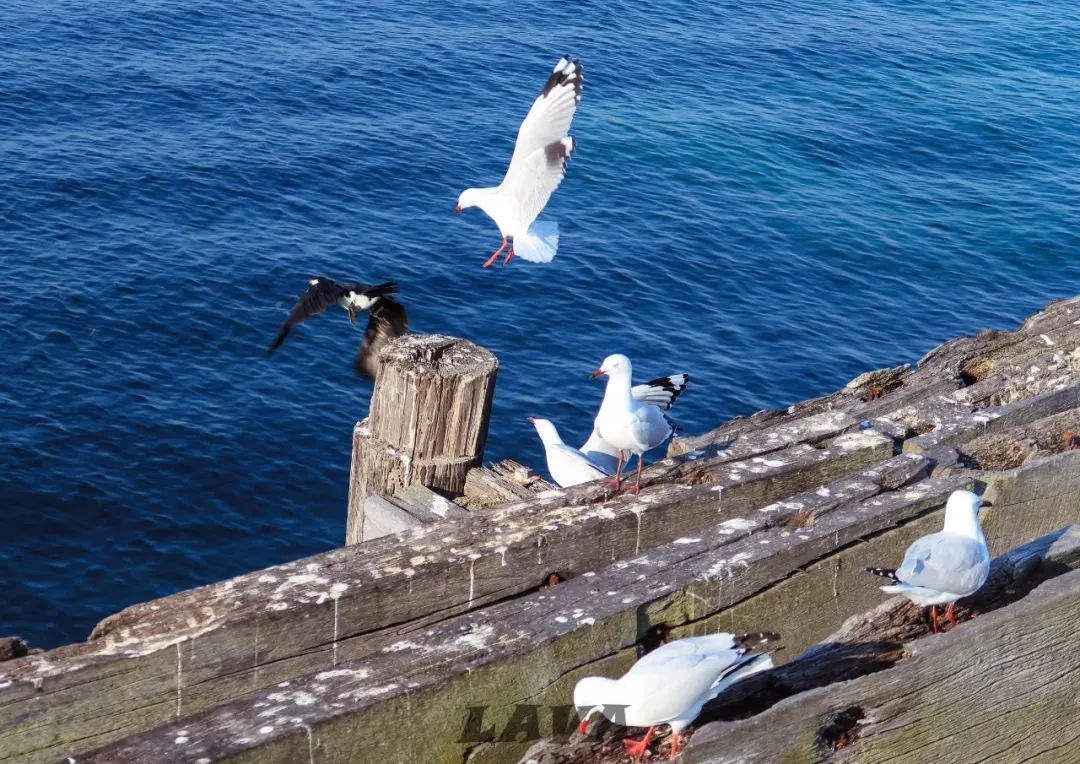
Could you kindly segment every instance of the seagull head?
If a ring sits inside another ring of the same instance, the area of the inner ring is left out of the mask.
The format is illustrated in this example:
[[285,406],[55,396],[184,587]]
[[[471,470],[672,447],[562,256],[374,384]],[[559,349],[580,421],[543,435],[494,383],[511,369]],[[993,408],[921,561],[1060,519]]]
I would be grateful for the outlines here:
[[600,367],[591,373],[591,377],[595,379],[603,375],[615,376],[620,375],[630,376],[631,372],[631,362],[625,355],[619,354],[613,354],[604,359]]
[[529,416],[527,420],[532,423],[541,439],[545,445],[552,443],[560,443],[561,440],[553,423],[547,419]]
[[577,730],[581,734],[585,734],[591,716],[595,713],[603,711],[605,701],[610,701],[616,681],[608,678],[600,677],[585,677],[578,682],[574,689],[573,696],[574,705],[581,720]]
[[982,501],[978,495],[968,490],[956,490],[949,497],[946,504],[944,524],[944,530],[969,535],[979,526],[978,516]]
[[481,189],[474,188],[470,188],[465,190],[460,194],[455,208],[455,212],[460,213],[465,209],[476,206],[480,204]]

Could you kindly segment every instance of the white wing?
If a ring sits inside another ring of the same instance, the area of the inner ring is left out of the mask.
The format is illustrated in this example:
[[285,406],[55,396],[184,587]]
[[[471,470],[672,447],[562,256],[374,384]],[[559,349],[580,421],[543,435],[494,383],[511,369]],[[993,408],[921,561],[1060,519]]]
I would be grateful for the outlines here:
[[514,219],[512,223],[514,234],[524,234],[546,205],[551,195],[562,182],[567,162],[574,149],[574,138],[564,137],[532,153],[517,163],[511,163],[500,189],[511,199]]
[[989,552],[985,545],[972,538],[953,533],[941,532],[922,537],[913,542],[906,552],[903,564],[896,570],[896,577],[905,584],[938,592],[964,595],[975,592],[984,582],[989,570]]
[[606,477],[610,474],[594,463],[583,453],[564,444],[559,443],[547,446],[545,450],[548,468],[553,480],[561,487],[567,487]]
[[714,694],[713,689],[729,672],[742,666],[743,662],[760,656],[744,656],[743,651],[733,648],[732,634],[721,634],[712,636],[678,640],[664,645],[643,657],[619,681],[620,688],[631,705],[627,710],[628,719],[645,720],[650,724],[661,723],[676,718]]
[[574,140],[567,135],[580,98],[583,79],[580,62],[566,56],[559,61],[519,129],[514,151],[505,176],[500,186],[512,207],[514,235],[523,235],[546,205],[551,195],[563,179],[567,162],[574,149]]
[[580,61],[572,60],[568,55],[560,59],[519,129],[514,151],[507,171],[505,183],[515,171],[515,165],[521,165],[530,156],[567,136],[582,92],[583,74]]
[[673,428],[659,408],[651,404],[634,401],[631,416],[630,429],[632,438],[641,451],[647,451],[660,445],[672,434]]
[[690,379],[688,373],[670,375],[658,378],[631,388],[631,395],[635,400],[653,404],[666,411],[670,408],[678,397],[685,389]]
[[588,440],[581,446],[580,451],[594,463],[612,473],[616,470],[619,451],[602,438],[594,425],[593,430]]

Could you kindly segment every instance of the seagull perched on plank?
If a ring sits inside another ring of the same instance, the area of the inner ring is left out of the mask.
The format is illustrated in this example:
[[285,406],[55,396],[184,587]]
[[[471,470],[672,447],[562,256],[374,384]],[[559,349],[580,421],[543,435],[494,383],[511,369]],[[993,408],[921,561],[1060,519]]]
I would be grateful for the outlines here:
[[[632,387],[630,391],[632,397],[635,401],[652,404],[664,411],[668,410],[685,389],[690,379],[687,373],[664,376]],[[617,469],[618,450],[602,439],[595,426],[587,442],[579,448],[592,462],[606,471],[609,475]]]
[[664,644],[641,658],[618,680],[601,677],[585,677],[575,685],[573,702],[581,719],[578,732],[585,735],[591,715],[598,711],[610,721],[629,727],[648,727],[642,740],[623,740],[627,753],[634,758],[641,758],[646,754],[655,726],[669,724],[673,737],[669,758],[674,759],[678,753],[681,732],[693,722],[707,702],[716,697],[739,679],[772,667],[771,654],[750,652],[755,648],[779,639],[779,634],[763,632],[738,636],[728,633],[681,639]]
[[[674,426],[663,412],[663,401],[656,402],[635,399],[631,386],[632,368],[630,360],[625,355],[615,354],[607,357],[599,368],[591,374],[593,378],[607,374],[608,380],[603,401],[594,423],[596,436],[618,452],[617,464],[611,487],[616,491],[621,485],[622,469],[632,453],[638,456],[636,482],[633,491],[639,492],[644,453],[664,443],[674,433]],[[681,386],[667,394],[665,398],[668,406],[682,390],[689,379],[688,375],[674,375],[681,380]]]
[[309,279],[309,287],[292,308],[268,350],[271,354],[284,343],[294,327],[336,304],[346,310],[350,321],[355,326],[359,312],[367,310],[369,315],[364,337],[353,365],[360,375],[374,379],[378,369],[378,351],[390,340],[408,333],[407,313],[403,305],[388,296],[399,291],[396,282],[387,282],[377,285],[356,284],[344,285],[322,276]]
[[950,495],[946,505],[943,531],[918,538],[908,548],[901,566],[897,569],[867,568],[867,572],[891,579],[894,583],[879,588],[888,593],[902,594],[918,606],[931,606],[931,626],[934,633],[938,633],[937,605],[949,603],[944,616],[952,626],[956,624],[954,609],[956,600],[971,595],[981,588],[988,576],[990,567],[989,549],[978,519],[981,498],[971,491],[957,490]]
[[[556,65],[519,129],[513,155],[502,182],[497,187],[469,188],[460,194],[455,211],[477,206],[496,222],[502,236],[501,245],[482,266],[489,268],[503,251],[508,250],[502,263],[508,264],[515,254],[530,262],[549,262],[554,258],[558,244],[558,225],[554,222],[534,222],[564,177],[567,163],[575,147],[575,140],[567,135],[581,96],[583,80],[581,62],[565,55]],[[508,249],[508,238],[513,240]]]
[[528,419],[534,426],[544,445],[548,470],[555,483],[564,488],[607,477],[611,474],[595,463],[584,452],[564,444],[553,423],[546,419],[530,417]]

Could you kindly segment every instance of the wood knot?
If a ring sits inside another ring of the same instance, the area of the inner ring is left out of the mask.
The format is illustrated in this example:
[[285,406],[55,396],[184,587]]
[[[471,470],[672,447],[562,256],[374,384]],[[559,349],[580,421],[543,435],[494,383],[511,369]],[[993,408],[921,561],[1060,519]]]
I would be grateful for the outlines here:
[[549,574],[544,578],[543,583],[539,586],[539,591],[544,591],[550,589],[572,577],[569,575],[557,571]]
[[853,706],[828,715],[817,736],[817,744],[820,749],[836,751],[849,746],[859,737],[861,722],[865,717],[863,709],[857,706]]

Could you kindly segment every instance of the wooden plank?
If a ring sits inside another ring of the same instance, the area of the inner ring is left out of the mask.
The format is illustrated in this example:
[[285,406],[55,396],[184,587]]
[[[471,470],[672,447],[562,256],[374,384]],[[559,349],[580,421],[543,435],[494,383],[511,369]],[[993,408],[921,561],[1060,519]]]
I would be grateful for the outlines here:
[[872,421],[880,417],[893,417],[900,409],[922,406],[942,397],[967,408],[1001,405],[1037,395],[1076,378],[1080,365],[1077,349],[1080,344],[1080,297],[1053,303],[1029,318],[1014,332],[987,332],[946,342],[926,354],[915,368],[903,366],[861,374],[836,393],[796,404],[783,410],[762,411],[748,417],[737,418],[703,435],[674,439],[669,452],[674,455],[717,443],[733,442],[748,434],[767,429],[794,425],[813,416],[827,413],[842,414],[857,422]]
[[71,752],[70,741],[87,747],[223,703],[230,699],[378,651],[409,632],[488,603],[535,589],[554,572],[567,579],[732,518],[743,516],[766,504],[876,464],[892,453],[892,441],[872,431],[844,435],[828,448],[799,447],[742,463],[698,461],[682,481],[646,486],[640,497],[625,495],[601,501],[605,494],[597,486],[583,486],[415,530],[276,567],[131,608],[103,622],[89,642],[53,650],[38,661],[18,659],[0,667],[0,707],[0,754]]
[[959,446],[967,463],[974,468],[985,470],[1005,470],[1014,469],[1026,463],[1051,456],[1064,451],[1075,449],[1074,436],[1080,432],[1080,407],[1039,419],[1031,424],[1018,426],[981,436]]
[[[693,726],[704,729],[710,722],[742,719],[765,711],[782,700],[816,688],[832,685],[889,668],[905,658],[905,643],[930,635],[924,609],[915,607],[902,597],[893,597],[869,611],[847,619],[839,630],[830,634],[793,661],[739,683],[707,705]],[[968,620],[972,611],[983,614],[1016,602],[1044,582],[1080,565],[1080,526],[1070,526],[1003,554],[993,561],[989,580],[977,595],[961,601],[958,611],[961,620]],[[620,740],[631,732],[602,722],[594,725],[588,737],[575,737],[571,740],[546,740],[533,746],[523,755],[520,764],[530,761],[534,764],[622,764]],[[784,630],[801,634],[797,623]]]
[[[794,533],[783,527],[770,527],[749,536],[740,536],[733,525],[718,525],[715,532],[684,538],[641,556],[565,582],[549,590],[464,615],[394,642],[381,654],[290,682],[286,691],[276,689],[232,702],[217,711],[156,730],[80,758],[80,762],[121,762],[145,760],[186,729],[186,756],[226,760],[286,761],[305,754],[308,731],[321,742],[320,762],[413,761],[418,750],[425,761],[458,761],[468,744],[460,741],[468,706],[488,705],[490,722],[501,728],[518,701],[543,702],[555,691],[565,700],[566,682],[598,659],[629,649],[657,623],[694,623],[783,579],[842,544],[891,529],[896,523],[936,510],[962,478],[933,480],[819,515],[815,522]],[[508,760],[522,748],[501,745],[498,760]],[[856,495],[872,489],[851,478],[846,488]],[[393,732],[406,723],[412,731],[407,744]],[[359,726],[367,732],[362,746],[351,731]],[[647,575],[661,569],[664,576]]]
[[748,720],[707,725],[695,734],[683,758],[689,764],[817,761],[906,764],[939,761],[954,764],[1043,760],[1064,762],[1080,760],[1080,709],[1075,702],[1080,690],[1080,632],[1074,627],[1080,617],[1080,570],[1050,580],[1020,602],[984,616],[954,631],[905,645],[905,658],[892,668],[839,685],[831,685],[799,694]]
[[1013,539],[1037,536],[1045,532],[1046,526],[1059,527],[1080,521],[1080,451],[1070,451],[1031,463],[1015,469],[984,475],[987,485],[985,498],[992,505],[983,511],[983,525],[992,553],[998,553],[1014,544]]
[[526,498],[559,488],[542,478],[529,468],[510,460],[503,460],[494,464],[489,468],[474,468],[468,472],[464,488],[464,495],[458,502],[470,509],[477,509]]
[[[1059,389],[1019,401],[1002,407],[970,411],[958,403],[953,411],[944,411],[944,407],[939,407],[940,414],[936,416],[935,431],[905,441],[903,447],[906,452],[924,453],[944,445],[956,445],[986,434],[1030,424],[1049,416],[1080,407],[1080,382],[1071,382]],[[923,415],[924,421],[931,418]]]
[[[910,454],[832,484],[829,491],[813,491],[761,509],[762,521],[745,536],[745,518],[720,523],[713,532],[684,537],[640,556],[565,582],[550,590],[492,606],[404,636],[381,653],[349,663],[339,677],[331,672],[291,681],[288,692],[319,698],[310,714],[289,704],[286,717],[268,691],[215,712],[131,739],[85,761],[138,761],[182,729],[201,747],[192,752],[222,760],[286,761],[303,753],[309,727],[327,761],[409,761],[418,754],[428,761],[457,761],[472,743],[461,741],[469,706],[487,706],[484,726],[502,730],[520,703],[556,705],[566,703],[574,680],[585,673],[613,673],[626,668],[634,657],[634,647],[662,622],[681,635],[732,627],[730,612],[743,609],[736,630],[775,629],[778,622],[792,627],[787,642],[792,653],[836,630],[848,615],[880,600],[879,582],[861,572],[861,567],[900,557],[911,538],[941,527],[941,503],[967,479],[956,475],[904,486],[904,474],[915,478],[920,472],[900,468]],[[513,761],[525,745],[506,742],[473,751],[474,761]],[[255,726],[273,708],[283,721],[264,736]],[[876,495],[889,474],[897,475],[900,489]],[[416,731],[406,744],[393,732],[404,724]],[[372,736],[364,747],[357,742],[354,731],[359,725]]]

